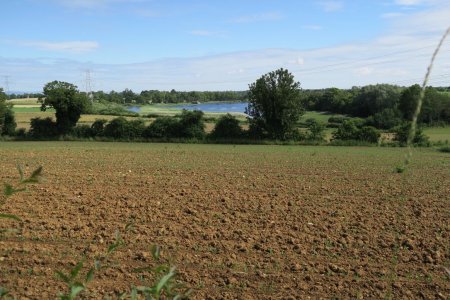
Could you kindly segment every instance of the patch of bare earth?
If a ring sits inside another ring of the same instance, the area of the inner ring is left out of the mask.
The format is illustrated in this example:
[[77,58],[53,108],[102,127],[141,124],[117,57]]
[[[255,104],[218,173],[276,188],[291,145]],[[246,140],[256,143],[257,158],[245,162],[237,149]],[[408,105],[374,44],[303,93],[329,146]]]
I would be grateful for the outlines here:
[[[44,165],[45,182],[31,187],[30,192],[17,194],[7,200],[1,211],[19,215],[22,219],[20,232],[3,235],[0,239],[0,285],[9,289],[16,298],[42,299],[53,298],[65,287],[54,276],[56,270],[67,270],[85,255],[87,263],[102,252],[114,239],[115,232],[131,220],[135,223],[133,230],[124,236],[127,245],[116,252],[111,259],[113,266],[97,275],[83,298],[102,298],[116,295],[141,282],[133,269],[153,264],[150,253],[151,245],[156,244],[163,246],[163,255],[176,265],[181,273],[181,279],[195,290],[194,299],[309,299],[329,298],[356,299],[446,299],[450,298],[449,267],[449,229],[450,161],[448,155],[427,150],[417,152],[409,170],[401,175],[392,171],[403,155],[402,149],[312,147],[178,145],[95,143],[17,143],[0,146],[1,182],[13,182],[17,177],[14,163],[21,162],[29,172],[38,165]],[[17,223],[1,221],[2,228],[20,227]]]

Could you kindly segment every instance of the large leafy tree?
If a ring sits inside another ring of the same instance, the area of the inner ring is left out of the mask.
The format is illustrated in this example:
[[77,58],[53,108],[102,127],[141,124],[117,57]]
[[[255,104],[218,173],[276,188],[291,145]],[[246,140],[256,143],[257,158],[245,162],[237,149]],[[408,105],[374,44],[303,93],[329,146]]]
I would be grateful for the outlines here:
[[255,82],[249,85],[249,102],[246,111],[249,116],[251,131],[266,134],[271,138],[286,139],[294,130],[297,121],[304,111],[302,104],[300,92],[300,83],[294,80],[294,76],[285,69],[282,68],[264,75]]
[[41,108],[44,112],[47,108],[54,108],[56,112],[56,124],[59,134],[66,134],[75,126],[82,113],[86,112],[90,106],[90,102],[85,95],[80,93],[75,85],[66,82],[56,81],[45,84],[43,91],[43,98],[38,99],[42,102]]

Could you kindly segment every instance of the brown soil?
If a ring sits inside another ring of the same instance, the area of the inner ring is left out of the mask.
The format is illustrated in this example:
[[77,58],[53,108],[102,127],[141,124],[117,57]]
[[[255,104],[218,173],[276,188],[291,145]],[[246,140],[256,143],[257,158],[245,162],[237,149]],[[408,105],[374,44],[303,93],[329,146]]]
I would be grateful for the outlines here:
[[53,276],[56,270],[68,270],[85,255],[87,265],[112,242],[116,231],[133,219],[135,225],[131,232],[124,234],[126,246],[118,250],[111,259],[113,266],[97,275],[82,298],[101,299],[108,295],[113,296],[141,283],[133,269],[154,264],[150,254],[151,245],[157,244],[163,246],[163,255],[179,268],[180,279],[195,290],[194,299],[450,299],[449,267],[450,263],[449,231],[450,160],[448,155],[427,150],[416,152],[411,168],[401,175],[392,171],[403,157],[403,149],[308,147],[118,144],[110,143],[3,143],[0,147],[0,182],[14,182],[17,177],[15,162],[22,162],[28,172],[40,164],[44,166],[45,182],[30,187],[30,191],[12,196],[0,210],[4,213],[14,213],[22,218],[22,223],[0,220],[0,228],[20,228],[20,233],[8,233],[0,237],[0,285],[9,289],[19,299],[53,299],[65,286]]

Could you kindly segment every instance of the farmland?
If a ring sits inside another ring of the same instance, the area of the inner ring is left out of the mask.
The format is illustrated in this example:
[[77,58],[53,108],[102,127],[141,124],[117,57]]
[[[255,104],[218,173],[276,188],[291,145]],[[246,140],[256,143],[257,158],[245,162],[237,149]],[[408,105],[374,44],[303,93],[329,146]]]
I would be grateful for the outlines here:
[[[8,287],[17,298],[53,298],[64,286],[54,276],[55,270],[67,270],[86,255],[89,262],[111,243],[116,229],[122,229],[131,219],[134,223],[133,230],[124,236],[127,245],[114,254],[115,265],[99,274],[83,296],[94,299],[128,290],[132,284],[141,284],[134,268],[152,265],[150,248],[154,243],[163,246],[163,255],[179,268],[182,280],[195,289],[194,298],[252,299],[281,298],[310,298],[447,299],[450,294],[448,269],[450,265],[449,233],[450,155],[429,149],[417,149],[412,163],[404,173],[392,172],[404,159],[405,149],[397,148],[256,146],[63,142],[1,142],[0,147],[1,182],[13,182],[17,178],[16,163],[21,163],[29,174],[38,165],[44,165],[45,182],[30,187],[30,192],[15,194],[2,208],[2,212],[16,214],[24,220],[19,233],[8,233],[0,239],[0,286]],[[17,222],[2,222],[1,227],[18,227]]]

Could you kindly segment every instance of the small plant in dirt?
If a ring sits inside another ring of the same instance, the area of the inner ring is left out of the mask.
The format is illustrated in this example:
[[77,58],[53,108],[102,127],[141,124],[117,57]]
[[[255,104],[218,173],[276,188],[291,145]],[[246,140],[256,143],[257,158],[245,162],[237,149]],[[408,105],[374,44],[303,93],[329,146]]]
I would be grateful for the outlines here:
[[133,300],[137,300],[140,294],[142,296],[147,300],[172,299],[188,299],[192,293],[192,289],[188,288],[183,284],[178,282],[177,279],[178,274],[175,266],[171,266],[168,262],[163,262],[160,257],[161,249],[159,246],[154,246],[152,250],[152,256],[157,263],[157,267],[147,267],[136,269],[135,272],[142,273],[141,278],[149,276],[156,279],[152,284],[134,287],[132,287],[130,298]]
[[[0,207],[5,203],[6,199],[14,194],[22,191],[26,191],[27,185],[39,182],[41,178],[43,169],[41,166],[34,170],[29,177],[25,178],[23,169],[20,165],[16,165],[19,173],[19,181],[13,185],[8,183],[4,183],[3,196],[0,200]],[[0,212],[0,219],[8,219],[18,221],[22,221],[18,216],[11,214],[7,214]],[[0,286],[0,299],[4,298],[5,299],[14,299],[9,293],[7,289]],[[0,229],[0,233],[10,231],[1,229]]]
[[[20,176],[18,183],[14,185],[8,183],[4,183],[3,198],[0,202],[0,206],[4,204],[6,199],[14,194],[19,192],[26,191],[27,185],[39,182],[41,178],[43,169],[41,166],[34,170],[30,176],[25,179],[23,169],[20,165],[16,165]],[[20,222],[20,218],[16,215],[0,213],[0,218],[9,219],[13,219]]]
[[[85,262],[85,259],[83,259],[76,264],[74,268],[73,268],[67,273],[60,271],[56,271],[56,276],[60,279],[66,284],[67,288],[67,293],[60,293],[59,299],[64,300],[71,300],[75,299],[81,292],[87,289],[87,286],[94,278],[95,273],[103,269],[108,267],[107,260],[117,249],[125,244],[119,232],[116,232],[116,238],[115,242],[110,245],[107,249],[104,255],[95,259],[93,263],[88,270],[84,276],[82,272]],[[125,230],[128,230],[129,225],[127,225]]]

